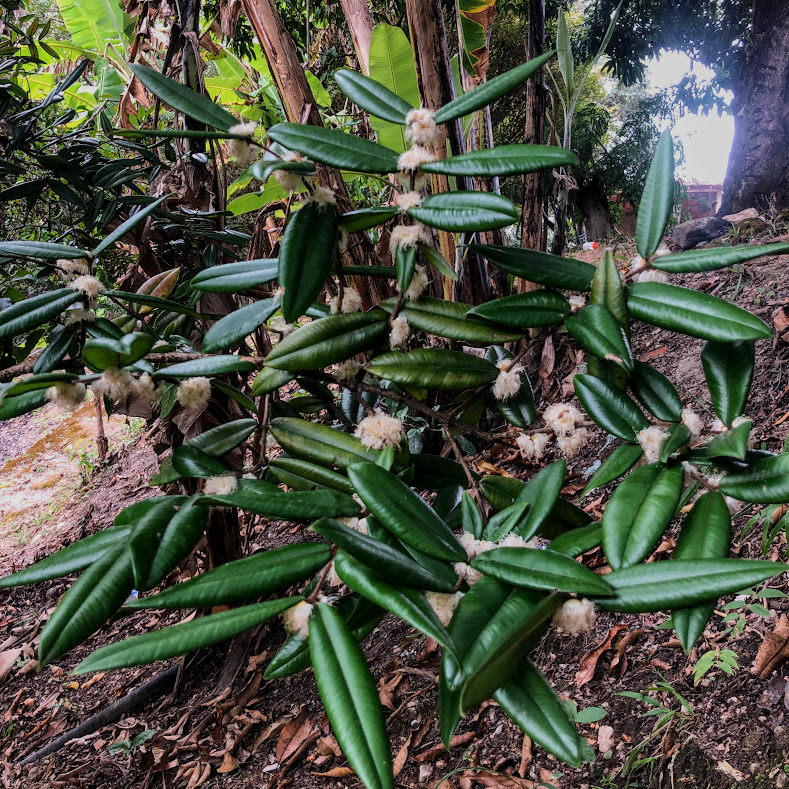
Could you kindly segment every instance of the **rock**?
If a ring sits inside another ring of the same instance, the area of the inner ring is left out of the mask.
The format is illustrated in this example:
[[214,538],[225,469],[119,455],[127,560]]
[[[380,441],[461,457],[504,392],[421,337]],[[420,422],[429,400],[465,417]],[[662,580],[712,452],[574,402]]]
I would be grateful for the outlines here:
[[612,749],[614,744],[614,730],[611,726],[603,725],[598,728],[597,743],[599,753],[604,753]]
[[674,228],[672,236],[673,243],[683,251],[691,249],[702,243],[706,243],[723,235],[730,229],[730,223],[716,217],[704,217],[685,222],[678,225]]
[[754,208],[748,208],[736,213],[727,215],[722,217],[722,220],[735,224],[744,220],[758,218],[759,214],[758,210]]

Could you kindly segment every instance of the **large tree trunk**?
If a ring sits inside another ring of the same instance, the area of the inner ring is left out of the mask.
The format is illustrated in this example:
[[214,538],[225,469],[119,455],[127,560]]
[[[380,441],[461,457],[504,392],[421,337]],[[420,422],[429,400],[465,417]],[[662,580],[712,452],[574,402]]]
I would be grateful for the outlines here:
[[577,209],[583,219],[588,241],[603,241],[613,230],[613,224],[610,212],[608,196],[600,189],[598,184],[593,182],[590,186],[579,189],[575,202]]
[[751,42],[735,91],[735,133],[725,181],[722,204],[719,214],[723,215],[751,207],[764,208],[774,193],[777,207],[789,206],[789,21],[784,0],[754,0]]
[[365,75],[369,76],[369,56],[373,27],[374,27],[367,0],[340,0],[348,27],[350,31],[355,51],[362,71]]

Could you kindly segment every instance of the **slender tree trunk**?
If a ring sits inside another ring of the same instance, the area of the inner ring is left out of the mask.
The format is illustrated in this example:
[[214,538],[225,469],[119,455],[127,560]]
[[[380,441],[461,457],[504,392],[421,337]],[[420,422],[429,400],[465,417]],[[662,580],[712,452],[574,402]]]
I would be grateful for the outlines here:
[[350,31],[354,47],[361,70],[365,75],[369,76],[369,52],[371,44],[372,32],[374,27],[367,0],[340,0],[348,27]]
[[754,0],[752,30],[747,56],[736,86],[734,110],[735,132],[724,185],[722,205],[719,214],[724,215],[752,207],[765,209],[774,196],[777,209],[789,205],[789,21],[784,0]]

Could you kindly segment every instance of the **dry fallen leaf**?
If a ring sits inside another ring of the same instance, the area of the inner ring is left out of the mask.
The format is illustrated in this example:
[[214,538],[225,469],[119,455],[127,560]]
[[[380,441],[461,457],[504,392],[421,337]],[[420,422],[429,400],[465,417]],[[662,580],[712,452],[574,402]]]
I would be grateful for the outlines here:
[[587,683],[593,678],[596,666],[599,659],[606,651],[612,648],[612,643],[615,636],[622,630],[627,629],[627,625],[617,625],[611,629],[603,643],[593,650],[585,654],[580,661],[580,669],[576,676],[576,687],[580,688]]
[[393,761],[393,774],[395,778],[399,775],[406,763],[408,757],[412,736],[410,735],[398,751]]
[[223,761],[221,765],[217,770],[218,773],[228,773],[233,771],[238,768],[239,764],[238,760],[233,757],[229,750],[224,755]]
[[15,648],[0,652],[0,683],[4,682],[22,652],[22,648]]
[[719,761],[717,765],[717,769],[734,780],[738,782],[746,780],[749,777],[735,768],[727,761]]
[[313,722],[307,718],[303,708],[299,714],[286,724],[281,733],[277,743],[276,752],[276,758],[279,763],[285,762],[299,747],[310,734],[313,728]]
[[789,617],[784,613],[778,619],[772,632],[766,633],[763,641],[758,651],[751,672],[762,678],[767,678],[781,663],[789,658]]
[[325,772],[315,772],[311,773],[313,776],[322,777],[343,778],[355,775],[352,769],[348,767],[337,767]]

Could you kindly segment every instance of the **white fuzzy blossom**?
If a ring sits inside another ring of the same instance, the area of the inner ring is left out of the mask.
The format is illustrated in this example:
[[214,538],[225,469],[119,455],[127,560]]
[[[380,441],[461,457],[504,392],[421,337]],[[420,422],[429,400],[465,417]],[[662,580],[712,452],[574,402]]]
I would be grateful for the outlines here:
[[211,395],[211,386],[210,379],[203,377],[192,377],[184,380],[178,385],[177,398],[179,403],[185,408],[200,409],[204,409],[207,405]]
[[575,313],[581,310],[586,304],[586,300],[584,296],[577,294],[572,296],[568,299],[572,312]]
[[575,635],[592,630],[595,624],[596,612],[594,604],[589,599],[577,599],[573,598],[566,601],[553,617],[553,623],[556,628],[571,635]]
[[516,438],[516,443],[523,458],[529,460],[538,460],[542,458],[547,447],[550,442],[548,435],[544,433],[538,433],[531,435],[521,434]]
[[416,144],[415,146],[401,154],[398,161],[398,169],[402,172],[409,174],[416,171],[422,165],[436,160],[436,156],[427,149]]
[[427,243],[429,239],[425,228],[422,224],[417,223],[410,225],[399,225],[392,229],[390,236],[389,246],[391,255],[395,256],[399,248],[415,247],[420,243]]
[[408,112],[405,119],[406,123],[406,129],[405,133],[408,140],[412,141],[414,145],[432,147],[436,146],[440,140],[440,132],[435,122],[433,111],[423,108],[418,109],[413,109]]
[[86,395],[86,385],[80,382],[73,383],[67,382],[58,382],[53,386],[48,388],[46,392],[47,399],[51,401],[61,410],[67,413],[73,413],[84,402]]
[[402,213],[410,209],[417,207],[422,204],[422,197],[417,191],[407,191],[403,193],[396,192],[394,199],[395,203]]
[[356,531],[364,535],[368,535],[368,526],[366,518],[360,518],[351,516],[353,517],[340,517],[335,519],[347,527]]
[[724,501],[731,515],[736,515],[741,509],[744,504],[740,501],[729,496],[724,496]]
[[651,268],[639,273],[635,280],[637,282],[647,282],[668,283],[668,277],[666,273],[653,268]]
[[499,372],[492,388],[492,393],[497,400],[506,400],[514,396],[520,391],[521,385],[521,379],[520,374],[523,369],[521,365],[513,365],[513,359],[503,359],[496,363],[499,370]]
[[340,299],[339,295],[332,297],[329,303],[331,314],[348,313],[359,311],[362,305],[361,298],[358,292],[353,287],[346,287],[343,291],[342,303],[340,305]]
[[427,591],[424,596],[438,618],[444,626],[448,625],[458,604],[463,597],[463,593],[457,592],[449,594]]
[[630,261],[630,274],[640,271],[647,266],[647,262],[642,256],[637,254]]
[[287,336],[294,330],[294,326],[286,321],[283,316],[277,315],[270,321],[269,326],[271,330],[281,335],[283,338]]
[[77,324],[81,324],[87,322],[92,322],[96,320],[96,313],[92,310],[77,307],[67,311],[64,323],[66,327]]
[[94,393],[97,398],[106,397],[113,402],[118,402],[125,399],[133,392],[134,386],[134,378],[128,370],[124,370],[114,367],[110,367],[105,370],[100,378],[91,385]]
[[57,266],[64,275],[85,275],[89,273],[89,267],[85,259],[58,259],[56,262]]
[[464,580],[469,587],[475,585],[481,578],[483,574],[464,562],[455,562],[452,566],[459,579]]
[[284,169],[279,169],[274,172],[274,177],[278,184],[284,191],[291,192],[297,191],[303,187],[304,183],[302,177],[296,172]]
[[496,544],[499,547],[529,548],[534,549],[539,548],[539,541],[537,538],[533,537],[528,540],[526,540],[520,535],[513,532],[509,532],[498,540]]
[[727,430],[726,426],[723,421],[718,418],[716,418],[712,423],[710,427],[710,433],[719,433],[724,432]]
[[671,254],[671,251],[665,243],[666,242],[661,242],[657,249],[654,253],[654,257],[658,257],[665,256]]
[[283,612],[280,617],[286,630],[291,634],[304,639],[308,638],[309,626],[309,622],[313,609],[313,605],[304,601],[300,601],[299,603]]
[[691,440],[694,441],[698,439],[703,430],[703,422],[700,416],[690,409],[686,408],[682,410],[681,419],[682,423],[687,427],[691,435]]
[[408,339],[410,331],[410,327],[406,318],[402,316],[399,316],[393,320],[389,337],[390,347],[398,347],[404,345]]
[[153,378],[146,372],[140,375],[133,383],[132,393],[133,395],[149,402],[156,402],[163,395],[167,385],[163,382],[154,385]]
[[219,496],[232,494],[237,489],[238,483],[236,477],[229,475],[220,475],[222,476],[211,477],[205,480],[204,489],[204,494],[210,496],[214,495]]
[[376,410],[373,415],[364,418],[359,424],[354,432],[354,436],[360,439],[363,446],[369,447],[380,451],[388,446],[397,446],[404,435],[404,427],[402,422],[395,417],[390,416],[380,410]]
[[349,359],[337,365],[335,372],[335,376],[339,384],[348,387],[354,386],[358,373],[362,369],[362,365],[357,360]]
[[311,193],[303,202],[303,206],[313,202],[321,209],[336,205],[336,195],[330,188],[322,186],[316,186]]
[[580,428],[567,435],[561,433],[556,435],[557,444],[564,455],[569,458],[575,457],[588,442],[589,434],[587,428]]
[[583,415],[578,408],[571,404],[561,403],[556,403],[549,406],[544,412],[543,417],[546,424],[557,435],[567,435],[574,431],[576,424],[580,423],[583,419]]
[[429,279],[425,268],[417,263],[413,276],[409,285],[405,292],[405,298],[409,301],[416,301],[422,294],[428,285]]
[[[253,163],[258,157],[259,149],[247,139],[229,139],[227,144],[230,155],[234,157],[240,166],[246,167]],[[232,126],[228,131],[231,134],[242,135],[248,138],[252,138],[257,128],[256,122],[243,122]]]
[[90,275],[83,275],[78,277],[68,285],[69,288],[74,289],[86,296],[91,300],[95,300],[99,295],[105,291],[104,285],[96,278]]
[[636,434],[636,439],[644,451],[644,458],[647,463],[654,463],[658,461],[661,448],[667,436],[667,432],[662,428],[655,426],[643,429]]
[[482,553],[493,549],[497,547],[496,543],[486,540],[480,540],[475,538],[473,534],[463,531],[457,538],[459,542],[466,552],[469,562]]

